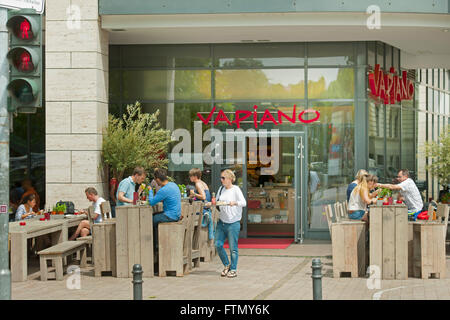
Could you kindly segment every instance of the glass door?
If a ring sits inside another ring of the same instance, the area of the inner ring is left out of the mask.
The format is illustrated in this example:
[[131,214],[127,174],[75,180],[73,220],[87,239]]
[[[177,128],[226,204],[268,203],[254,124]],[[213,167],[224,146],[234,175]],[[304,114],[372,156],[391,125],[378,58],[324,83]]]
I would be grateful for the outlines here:
[[304,132],[277,132],[275,136],[270,134],[266,136],[256,132],[235,132],[231,134],[224,133],[223,163],[215,168],[216,191],[221,183],[217,180],[220,171],[228,168],[234,171],[236,176],[235,184],[239,186],[247,199],[247,207],[243,209],[242,225],[240,237],[287,237],[294,238],[296,242],[302,242],[306,232],[305,226],[307,207],[307,169],[306,162],[307,156],[306,140]]

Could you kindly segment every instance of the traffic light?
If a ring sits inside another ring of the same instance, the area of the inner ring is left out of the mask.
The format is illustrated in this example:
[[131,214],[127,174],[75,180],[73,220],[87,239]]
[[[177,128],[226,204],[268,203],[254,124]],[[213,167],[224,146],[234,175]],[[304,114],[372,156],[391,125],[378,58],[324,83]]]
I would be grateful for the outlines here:
[[7,56],[11,69],[10,76],[10,81],[7,88],[11,97],[11,102],[9,106],[9,111],[28,113],[35,113],[37,107],[42,107],[42,91],[43,87],[42,80],[42,16],[31,9],[8,11],[7,28],[9,32],[9,50]]

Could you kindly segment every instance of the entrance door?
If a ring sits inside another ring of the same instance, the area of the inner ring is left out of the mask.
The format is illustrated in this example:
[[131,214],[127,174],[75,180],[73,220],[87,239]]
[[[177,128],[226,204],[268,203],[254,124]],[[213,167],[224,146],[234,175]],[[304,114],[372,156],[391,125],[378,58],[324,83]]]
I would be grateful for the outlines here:
[[261,132],[237,132],[224,134],[224,160],[222,165],[218,166],[213,174],[213,180],[217,191],[219,184],[220,170],[228,168],[234,170],[236,177],[235,184],[239,186],[247,200],[247,207],[243,209],[242,225],[240,237],[285,237],[294,238],[296,242],[302,242],[307,231],[305,227],[307,208],[307,195],[308,173],[306,163],[307,153],[305,132],[278,132],[273,135],[268,132],[267,136],[262,136]]

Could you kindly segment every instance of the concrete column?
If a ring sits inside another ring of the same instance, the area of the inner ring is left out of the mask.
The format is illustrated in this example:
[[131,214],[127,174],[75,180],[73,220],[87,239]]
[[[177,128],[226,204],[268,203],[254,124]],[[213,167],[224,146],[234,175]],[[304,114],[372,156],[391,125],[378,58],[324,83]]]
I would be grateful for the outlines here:
[[98,0],[46,0],[45,44],[46,106],[46,206],[52,206],[59,200],[74,201],[76,208],[86,208],[89,204],[84,193],[85,187],[94,186],[103,197],[107,191],[107,183],[101,169],[100,153],[102,142],[102,129],[107,125],[108,109],[108,47],[109,41],[107,31],[102,30],[98,13]]

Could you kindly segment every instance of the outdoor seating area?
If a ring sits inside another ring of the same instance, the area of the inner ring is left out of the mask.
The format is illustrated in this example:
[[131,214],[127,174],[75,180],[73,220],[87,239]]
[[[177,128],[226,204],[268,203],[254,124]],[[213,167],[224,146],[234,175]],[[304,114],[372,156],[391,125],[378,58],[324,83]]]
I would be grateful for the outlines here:
[[[121,278],[131,278],[133,264],[141,264],[144,273],[142,277],[152,277],[156,274],[162,277],[171,275],[184,276],[200,266],[201,261],[209,262],[216,254],[212,241],[208,239],[208,227],[202,227],[203,209],[203,202],[183,199],[181,214],[182,218],[176,222],[160,223],[158,235],[154,235],[153,215],[162,211],[162,202],[152,207],[145,203],[116,208],[116,218],[112,218],[110,201],[102,202],[101,209],[103,220],[99,223],[93,223],[94,207],[90,206],[87,214],[61,215],[53,215],[48,219],[35,217],[22,222],[10,222],[9,229],[12,281],[16,282],[28,280],[28,262],[31,240],[49,236],[51,240],[46,247],[37,252],[40,262],[40,280],[45,281],[50,279],[63,280],[65,269],[74,262],[82,268],[91,265],[96,278],[106,274]],[[77,238],[76,241],[68,241],[68,235],[81,221],[87,219],[92,223],[91,235]],[[218,212],[215,206],[212,210],[212,220],[217,223]],[[154,236],[158,237],[158,247],[154,246]]]
[[335,279],[348,273],[353,277],[363,277],[368,275],[375,278],[404,280],[412,277],[425,279],[432,278],[445,279],[446,262],[446,250],[448,228],[449,204],[438,203],[436,211],[431,204],[428,210],[428,219],[424,220],[408,221],[408,209],[403,203],[376,205],[368,206],[369,216],[369,222],[349,219],[346,209],[347,202],[337,203],[325,206],[325,211],[332,240],[333,264],[333,272]]

